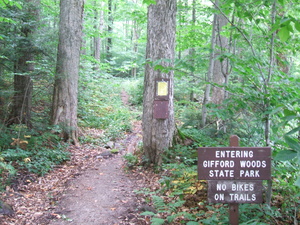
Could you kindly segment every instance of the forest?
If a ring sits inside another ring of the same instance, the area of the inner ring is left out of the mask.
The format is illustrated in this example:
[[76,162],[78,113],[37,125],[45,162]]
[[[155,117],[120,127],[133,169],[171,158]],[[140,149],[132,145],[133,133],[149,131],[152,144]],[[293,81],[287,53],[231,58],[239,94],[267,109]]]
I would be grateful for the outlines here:
[[[0,0],[0,197],[0,214],[5,214],[1,204],[7,192],[32,175],[42,177],[72,159],[72,152],[68,149],[86,145],[93,146],[105,146],[110,142],[122,139],[134,129],[133,125],[138,121],[142,122],[143,137],[136,150],[123,156],[128,170],[152,171],[159,176],[157,189],[145,188],[136,191],[145,197],[156,210],[143,212],[144,224],[228,224],[228,204],[211,204],[206,201],[207,182],[197,178],[197,148],[202,147],[228,147],[232,135],[238,136],[240,147],[271,147],[271,180],[263,181],[264,191],[264,202],[260,204],[240,204],[240,224],[289,224],[298,225],[300,221],[300,94],[300,5],[298,0],[87,0]],[[128,105],[123,105],[120,94],[125,93],[129,96]],[[92,130],[100,133],[97,137],[90,134]]]

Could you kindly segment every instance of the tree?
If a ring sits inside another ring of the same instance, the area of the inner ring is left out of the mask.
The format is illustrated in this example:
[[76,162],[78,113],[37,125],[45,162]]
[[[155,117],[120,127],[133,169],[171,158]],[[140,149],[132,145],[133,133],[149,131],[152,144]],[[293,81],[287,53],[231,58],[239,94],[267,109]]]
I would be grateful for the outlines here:
[[[206,87],[205,94],[203,102],[202,115],[202,125],[205,126],[207,118],[207,110],[206,105],[211,101],[212,103],[220,105],[225,98],[225,88],[221,87],[228,82],[229,70],[229,59],[222,57],[223,54],[229,51],[229,44],[228,38],[223,36],[221,33],[222,29],[228,22],[226,17],[220,13],[214,15],[213,24],[211,43],[211,49],[207,79],[208,83]],[[216,9],[219,9],[219,2],[218,0],[214,3]],[[215,84],[211,89],[211,83]],[[212,88],[212,94],[210,93]]]
[[13,102],[10,115],[9,116],[8,125],[13,124],[18,124],[20,123],[25,124],[29,127],[31,127],[31,109],[32,93],[33,87],[31,78],[29,75],[35,70],[33,62],[36,55],[33,36],[36,31],[37,23],[39,16],[39,12],[40,0],[26,0],[24,5],[23,12],[20,19],[22,22],[20,30],[19,38],[17,44],[16,53],[16,57],[14,63],[14,93]]
[[72,140],[76,146],[78,144],[77,117],[77,111],[78,79],[79,70],[80,50],[82,38],[82,29],[84,0],[61,0],[60,5],[59,41],[54,89],[53,95],[52,116],[51,121],[53,125],[59,125],[63,128],[62,135],[65,140]]
[[113,11],[113,7],[112,9],[113,4],[112,0],[108,0],[108,22],[107,29],[108,35],[107,39],[106,54],[107,54],[106,58],[109,63],[112,59],[112,51],[111,53],[112,45],[112,40],[113,26],[113,22],[114,22],[112,13]]
[[[144,153],[149,162],[158,165],[160,165],[162,161],[162,153],[172,145],[175,128],[173,105],[173,72],[170,68],[172,67],[175,53],[175,38],[176,16],[176,0],[157,0],[155,4],[150,5],[148,8],[148,26],[147,31],[148,35],[147,39],[146,58],[147,62],[145,67],[143,115],[143,143]],[[154,104],[156,79],[169,79],[170,86],[169,93],[169,100],[168,104],[169,112],[167,119],[158,119],[154,118],[153,110]]]
[[[93,69],[97,71],[98,69],[99,71],[99,66],[101,55],[101,51],[102,39],[100,35],[103,31],[104,21],[104,14],[103,10],[98,11],[100,10],[96,7],[99,7],[99,5],[97,1],[94,1],[94,14],[95,12],[94,19],[94,27],[95,35],[93,38],[93,55],[96,61],[95,65]],[[102,9],[103,7],[103,2],[100,2],[100,8]]]

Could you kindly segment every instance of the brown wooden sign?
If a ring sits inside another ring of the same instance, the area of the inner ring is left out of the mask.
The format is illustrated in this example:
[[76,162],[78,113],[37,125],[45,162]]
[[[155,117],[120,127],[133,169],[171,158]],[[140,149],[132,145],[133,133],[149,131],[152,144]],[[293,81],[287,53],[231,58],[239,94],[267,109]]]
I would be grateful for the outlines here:
[[262,192],[263,188],[262,181],[235,181],[209,180],[208,183],[208,201],[211,203],[263,203]]
[[203,148],[198,148],[198,179],[203,180],[267,180],[271,179],[271,147],[205,147]]
[[158,119],[167,119],[169,116],[169,101],[154,100],[153,113],[153,118]]
[[232,225],[239,225],[239,203],[261,203],[263,189],[262,180],[271,180],[271,147],[239,147],[239,137],[233,134],[230,138],[230,147],[208,147],[198,148],[198,179],[203,180],[208,180],[208,200],[212,203],[229,203],[229,223]]

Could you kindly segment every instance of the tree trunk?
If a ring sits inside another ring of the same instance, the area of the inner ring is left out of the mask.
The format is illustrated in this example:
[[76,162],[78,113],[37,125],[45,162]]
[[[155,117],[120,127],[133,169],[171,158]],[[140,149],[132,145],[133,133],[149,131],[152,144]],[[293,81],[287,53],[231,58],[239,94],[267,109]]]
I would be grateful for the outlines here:
[[[207,114],[207,109],[206,107],[209,102],[216,104],[221,104],[225,97],[225,88],[220,86],[227,84],[228,80],[229,73],[228,69],[229,67],[228,63],[229,63],[227,58],[222,59],[224,60],[216,59],[225,51],[229,51],[229,45],[228,38],[221,35],[222,27],[227,24],[227,19],[221,14],[215,14],[214,17],[212,37],[211,44],[211,52],[207,80],[209,82],[206,87],[203,103],[202,114],[202,126],[206,126]],[[215,2],[216,9],[219,9],[219,1],[217,0]],[[218,122],[220,122],[218,119],[217,124],[217,129],[219,129]],[[212,87],[210,82],[215,83]],[[223,130],[226,131],[225,125]],[[221,123],[225,123],[222,120]]]
[[112,38],[113,24],[112,7],[112,0],[108,0],[108,28],[107,26],[108,31],[107,46],[106,45],[107,56],[106,58],[108,62],[110,62],[112,58],[112,51],[111,53],[112,45]]
[[[214,57],[213,61],[214,60],[215,60],[213,70],[213,82],[218,85],[213,85],[212,92],[212,99],[211,99],[214,104],[220,104],[223,102],[225,95],[225,88],[223,87],[218,86],[220,85],[224,85],[226,79],[225,79],[228,75],[228,60],[229,59],[225,58],[221,61],[220,59],[215,59],[223,53],[229,50],[228,42],[228,38],[224,36],[221,35],[222,27],[226,25],[227,23],[227,19],[222,15],[217,13],[216,18],[216,24],[215,22],[216,30],[216,40],[215,38],[216,43]],[[217,0],[216,3],[218,5]]]
[[24,8],[24,23],[21,28],[20,40],[17,46],[17,50],[16,59],[14,65],[14,89],[15,93],[13,98],[13,102],[11,112],[8,121],[8,125],[15,124],[24,124],[28,127],[32,127],[31,121],[31,107],[33,86],[31,78],[27,74],[34,71],[34,62],[33,64],[35,54],[34,49],[34,45],[33,34],[35,33],[37,25],[37,21],[39,20],[39,10],[40,0],[27,0]]
[[[192,78],[190,82],[191,83],[191,87],[197,82],[195,78],[194,79],[195,63],[195,58],[196,52],[194,47],[193,47],[189,49],[190,63],[193,69],[192,68],[191,75]],[[192,3],[192,26],[194,27],[196,23],[196,0],[193,0]],[[190,96],[190,101],[195,101],[196,97],[193,89],[191,89]],[[194,30],[193,32],[195,32]]]
[[[271,83],[275,62],[275,41],[276,33],[274,30],[271,36],[270,47],[270,59],[269,64],[268,75],[266,79],[264,79],[264,91],[265,97],[269,95],[270,81]],[[269,113],[265,113],[265,137],[266,146],[270,146],[271,142],[270,138],[271,128],[271,116]],[[270,205],[271,203],[272,189],[272,180],[268,180],[268,185],[266,195],[266,204]],[[276,12],[277,14],[276,6],[276,2],[275,0],[272,6],[271,19],[272,26],[273,24],[274,26],[276,19]],[[270,111],[270,100],[266,97],[265,101],[264,110],[266,112]]]
[[51,121],[53,125],[60,125],[62,129],[62,137],[66,140],[72,140],[75,145],[78,145],[77,116],[78,77],[79,71],[80,50],[82,38],[82,27],[84,0],[61,0],[60,6],[59,40],[55,80],[53,97],[52,116]]
[[[96,61],[96,62],[93,68],[95,71],[99,70],[99,66],[101,55],[101,51],[102,39],[99,35],[103,32],[104,14],[102,10],[98,13],[98,8],[97,1],[94,1],[95,7],[95,19],[96,25],[95,23],[94,27],[97,31],[98,35],[94,37],[94,43],[93,41],[94,47],[94,54],[93,54]],[[100,8],[101,10],[103,6],[103,2],[100,2]]]
[[206,126],[208,110],[207,109],[207,105],[210,101],[211,84],[213,75],[214,62],[215,62],[214,58],[216,41],[216,15],[214,15],[213,24],[212,34],[211,43],[211,52],[209,62],[209,66],[206,79],[207,83],[204,94],[203,102],[202,107],[202,127]]
[[[132,28],[133,26],[132,30],[133,28],[132,34],[133,32],[132,37],[133,51],[134,55],[133,62],[135,63],[137,59],[135,58],[137,58],[138,48],[138,41],[139,37],[138,30],[138,25],[136,20],[134,20],[133,23]],[[131,76],[135,78],[136,78],[137,73],[137,69],[135,65],[133,68],[132,66],[131,72]]]
[[[145,157],[152,163],[159,165],[162,163],[162,153],[167,149],[172,146],[172,143],[175,129],[173,103],[173,79],[174,71],[166,69],[162,71],[154,68],[154,64],[158,62],[162,67],[172,67],[175,53],[175,41],[176,19],[176,0],[157,0],[155,4],[148,7],[148,26],[147,30],[148,34],[148,38],[146,52],[146,57],[148,62],[145,67],[144,91],[143,118],[143,145]],[[169,113],[166,119],[160,119],[154,118],[154,102],[156,91],[156,79],[169,79],[169,96],[167,104]]]
[[31,78],[28,76],[18,75],[14,75],[14,89],[15,93],[13,97],[13,102],[12,109],[8,123],[8,125],[15,124],[25,124],[28,128],[32,127],[31,122],[31,116],[32,98],[32,94],[33,86]]

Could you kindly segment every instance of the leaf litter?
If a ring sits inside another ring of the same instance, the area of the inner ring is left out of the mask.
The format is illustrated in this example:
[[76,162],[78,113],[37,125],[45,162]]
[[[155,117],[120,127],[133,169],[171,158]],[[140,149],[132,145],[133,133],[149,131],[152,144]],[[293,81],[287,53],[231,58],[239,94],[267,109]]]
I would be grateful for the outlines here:
[[[146,217],[139,216],[139,205],[143,205],[145,201],[142,194],[136,194],[135,190],[142,188],[153,181],[153,176],[158,176],[150,171],[125,171],[125,164],[122,155],[129,151],[133,152],[141,139],[141,123],[136,121],[133,132],[127,134],[125,138],[114,145],[122,149],[112,156],[106,159],[98,156],[109,149],[92,144],[83,144],[81,147],[71,146],[67,149],[71,154],[71,159],[63,164],[55,167],[54,170],[44,176],[40,177],[34,174],[20,174],[19,178],[11,187],[7,186],[5,191],[1,193],[1,199],[13,207],[14,214],[10,216],[4,215],[0,215],[0,224],[5,225],[16,224],[20,225],[66,224],[81,224],[80,220],[91,220],[84,223],[88,225],[97,224],[148,224]],[[102,131],[94,129],[86,129],[84,133],[97,137],[101,136]],[[77,204],[80,208],[74,208]],[[108,207],[107,210],[102,207]],[[83,217],[85,213],[87,217]]]

